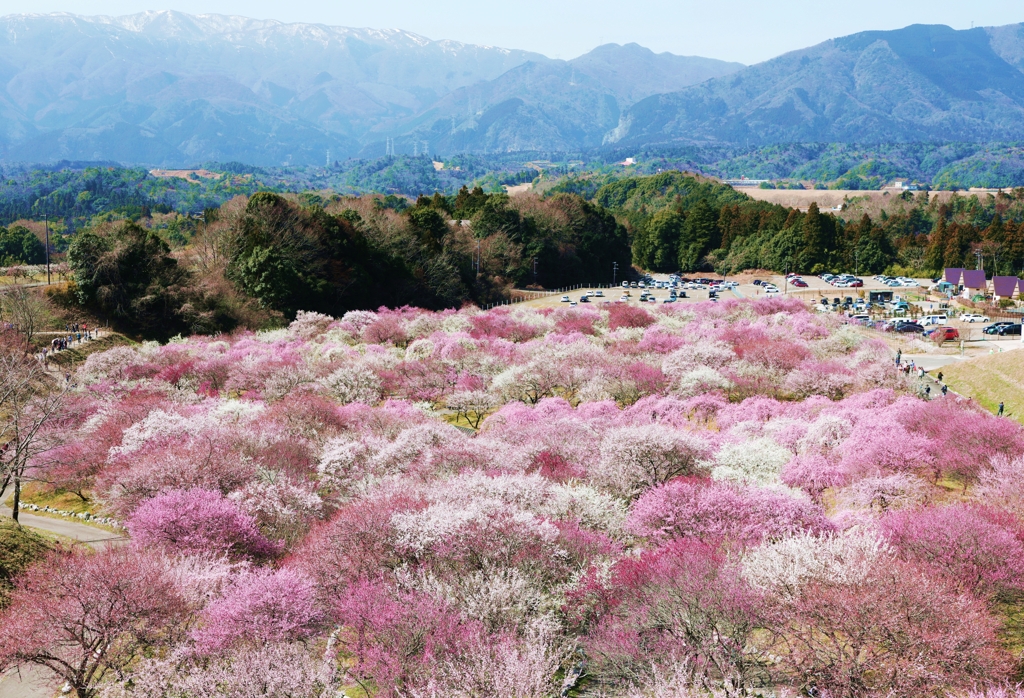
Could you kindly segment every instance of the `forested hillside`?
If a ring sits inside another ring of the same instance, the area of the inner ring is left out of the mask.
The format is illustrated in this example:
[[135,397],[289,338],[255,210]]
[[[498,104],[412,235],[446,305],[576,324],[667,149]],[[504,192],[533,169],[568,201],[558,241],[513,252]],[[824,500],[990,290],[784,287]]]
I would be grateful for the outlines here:
[[608,211],[575,195],[561,194],[547,198],[489,195],[478,188],[461,190],[457,196],[421,197],[413,206],[398,197],[322,197],[316,193],[296,196],[262,192],[206,211],[205,219],[179,241],[152,218],[139,217],[99,222],[70,236],[67,258],[73,273],[78,300],[101,315],[145,336],[169,337],[180,332],[213,332],[241,326],[260,327],[307,309],[337,314],[349,310],[408,305],[441,309],[505,299],[510,288],[534,284],[548,287],[610,282],[614,263],[627,270],[631,259],[627,231]]
[[[542,195],[530,193],[513,197],[466,186],[453,195],[422,196],[414,201],[394,195],[344,196],[327,191],[245,193],[265,176],[225,175],[218,181],[152,177],[141,171],[94,168],[76,176],[59,172],[41,173],[38,181],[50,188],[35,200],[69,212],[68,218],[51,217],[52,259],[72,265],[78,301],[141,335],[168,337],[181,332],[213,332],[241,326],[262,327],[306,309],[332,314],[349,310],[406,305],[437,309],[505,300],[513,287],[554,288],[611,281],[614,264],[626,275],[631,265],[642,270],[735,273],[749,268],[814,273],[855,270],[861,273],[897,272],[933,276],[945,267],[974,267],[978,253],[989,273],[1016,274],[1024,267],[1024,189],[1013,194],[929,196],[927,192],[894,196],[883,209],[860,212],[854,200],[843,211],[798,210],[755,200],[710,178],[675,171],[642,177],[600,176],[568,177]],[[0,230],[0,262],[38,264],[45,258],[41,226],[31,230],[19,223]],[[159,201],[205,203],[202,213],[184,216]]]
[[[754,200],[728,186],[688,174],[673,172],[653,176],[610,181],[591,194],[594,201],[612,211],[626,226],[631,236],[634,263],[643,268],[661,271],[711,269],[726,273],[755,268],[813,273],[857,269],[861,272],[877,273],[898,267],[918,274],[935,275],[944,267],[974,267],[978,251],[990,273],[1017,274],[1024,266],[1024,188],[1010,194],[930,197],[927,192],[900,195],[874,219],[865,214],[852,219],[848,213],[821,212],[815,204],[806,212]],[[587,190],[567,183],[561,188]]]

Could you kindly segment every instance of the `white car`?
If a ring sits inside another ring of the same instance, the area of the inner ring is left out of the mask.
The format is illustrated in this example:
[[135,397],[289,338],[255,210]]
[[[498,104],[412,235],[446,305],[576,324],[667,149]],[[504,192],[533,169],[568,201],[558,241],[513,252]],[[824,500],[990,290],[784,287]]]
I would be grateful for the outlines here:
[[972,323],[978,322],[987,323],[991,322],[990,318],[986,316],[978,314],[965,314],[960,316],[960,320],[963,322]]
[[768,294],[776,294],[780,292],[778,288],[773,286],[767,286],[764,291]]
[[601,290],[597,290],[594,294],[595,297],[604,297],[603,291]]
[[618,302],[627,302],[629,301],[629,297],[624,295],[620,297]]
[[563,295],[561,298],[561,302],[565,303],[569,303],[571,298],[567,295]]

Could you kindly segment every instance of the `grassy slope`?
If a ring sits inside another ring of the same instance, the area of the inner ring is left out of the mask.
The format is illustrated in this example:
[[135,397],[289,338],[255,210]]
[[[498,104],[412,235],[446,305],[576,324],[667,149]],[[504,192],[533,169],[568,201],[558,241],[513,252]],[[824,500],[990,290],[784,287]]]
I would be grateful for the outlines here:
[[62,367],[72,367],[84,361],[90,354],[105,351],[120,346],[127,346],[135,344],[131,340],[118,333],[112,333],[104,335],[98,339],[83,343],[67,350],[51,355],[49,364]]
[[1014,350],[990,355],[948,366],[943,369],[945,380],[953,391],[972,398],[985,408],[995,412],[1000,401],[1004,402],[1006,415],[1024,424],[1024,350]]
[[11,520],[0,521],[0,609],[4,606],[11,588],[13,578],[24,569],[44,555],[52,546],[50,541],[33,531],[19,526]]

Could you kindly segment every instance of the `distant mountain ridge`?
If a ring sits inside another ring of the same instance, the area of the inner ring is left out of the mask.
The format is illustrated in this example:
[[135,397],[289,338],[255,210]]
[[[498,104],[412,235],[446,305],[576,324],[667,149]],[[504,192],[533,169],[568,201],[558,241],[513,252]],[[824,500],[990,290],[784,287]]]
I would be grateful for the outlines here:
[[[607,44],[573,60],[528,61],[492,80],[456,90],[422,113],[386,127],[399,133],[398,143],[422,140],[435,144],[442,152],[545,151],[581,150],[600,146],[608,132],[618,124],[623,110],[647,96],[675,90],[742,69],[742,64],[666,53],[657,54],[634,43],[625,45]],[[368,156],[379,150],[379,144],[374,144],[363,151]]]
[[[586,99],[571,97],[545,113],[547,126],[536,127],[532,114],[501,107],[510,98],[531,105],[561,94],[542,85],[538,94],[516,80],[514,71],[557,71],[570,64],[535,53],[449,41],[435,41],[401,30],[356,29],[165,11],[118,17],[85,17],[68,14],[0,16],[0,156],[8,160],[106,159],[161,165],[178,165],[210,160],[235,160],[268,165],[317,163],[361,152],[382,155],[386,138],[397,138],[399,147],[418,150],[432,133],[412,133],[407,124],[429,113],[451,121],[448,99],[461,91],[502,96],[498,103],[481,105],[512,116],[490,119],[503,125],[472,145],[504,150],[519,149],[519,143],[542,143],[558,148],[591,146],[617,123],[622,109],[649,95],[675,89],[739,69],[739,64],[658,54],[636,46],[603,47],[571,66],[565,84],[573,83],[572,70],[590,83]],[[575,109],[590,109],[609,97],[615,103],[594,117],[570,113]],[[431,148],[456,147],[455,139],[436,138]],[[556,131],[558,137],[538,138],[538,128]],[[468,121],[456,119],[456,127],[465,131]],[[514,75],[497,84],[489,85],[512,71]]]
[[900,30],[866,32],[828,41],[677,92],[649,97],[632,106],[605,140],[610,143],[721,142],[757,144],[793,142],[828,142],[1011,141],[1024,139],[1024,24],[957,31],[945,26],[915,25]]

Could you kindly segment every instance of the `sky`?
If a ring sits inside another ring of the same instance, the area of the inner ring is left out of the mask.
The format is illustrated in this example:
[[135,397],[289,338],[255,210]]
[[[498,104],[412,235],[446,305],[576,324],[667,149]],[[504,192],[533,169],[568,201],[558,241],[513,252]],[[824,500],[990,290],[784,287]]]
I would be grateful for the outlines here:
[[237,14],[256,18],[358,27],[405,29],[433,39],[444,39],[535,51],[553,58],[571,59],[605,43],[638,43],[658,52],[703,56],[751,64],[832,38],[872,29],[893,29],[916,23],[945,24],[960,29],[1024,22],[1024,3],[1019,0],[985,0],[975,3],[958,0],[779,0],[561,0],[376,0],[359,2],[330,0],[82,0],[0,0],[0,14],[62,11],[86,15],[124,15],[149,10],[171,9],[192,13]]

